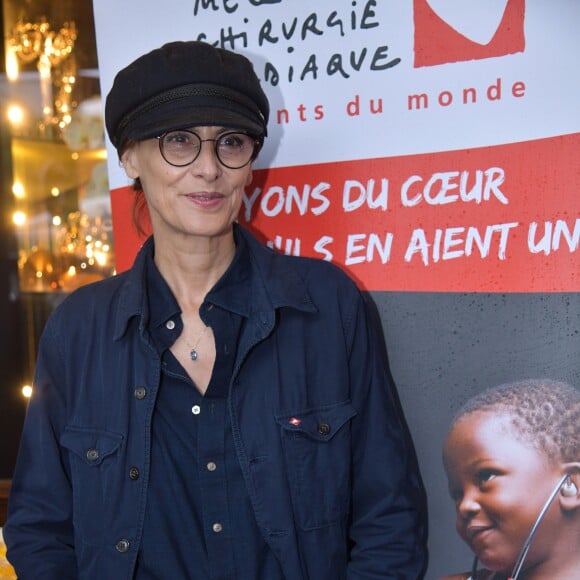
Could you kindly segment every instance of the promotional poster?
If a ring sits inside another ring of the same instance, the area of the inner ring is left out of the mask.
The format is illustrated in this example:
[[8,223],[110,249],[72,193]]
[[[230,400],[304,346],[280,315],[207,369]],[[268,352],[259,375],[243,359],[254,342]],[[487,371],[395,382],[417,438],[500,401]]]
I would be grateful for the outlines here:
[[[470,570],[473,554],[455,530],[455,510],[443,461],[444,442],[455,414],[464,403],[491,386],[527,379],[550,379],[580,388],[580,76],[576,73],[579,50],[580,3],[573,0],[412,0],[322,0],[316,3],[285,0],[125,0],[94,0],[102,95],[107,95],[117,71],[142,54],[173,40],[202,40],[250,57],[271,103],[267,142],[254,165],[254,179],[247,188],[239,221],[280,252],[332,261],[344,269],[372,299],[380,316],[392,375],[412,434],[428,497],[430,563],[426,578],[436,578]],[[108,143],[108,163],[118,272],[129,268],[142,241],[131,224],[132,189],[112,146]]]

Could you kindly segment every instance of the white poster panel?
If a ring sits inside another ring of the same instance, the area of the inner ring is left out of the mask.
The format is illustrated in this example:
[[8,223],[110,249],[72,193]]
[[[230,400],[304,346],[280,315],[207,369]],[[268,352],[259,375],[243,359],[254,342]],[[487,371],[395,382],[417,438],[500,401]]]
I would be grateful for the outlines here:
[[[462,403],[488,386],[525,377],[550,376],[580,386],[580,347],[576,336],[580,321],[580,129],[578,55],[580,51],[580,2],[573,0],[354,0],[165,0],[94,0],[102,95],[107,95],[117,71],[140,55],[169,41],[198,39],[246,54],[252,61],[272,105],[269,133],[238,218],[266,243],[289,254],[314,256],[339,263],[373,297],[382,318],[392,371],[414,439],[429,498],[431,559],[427,579],[468,569],[471,554],[454,532],[454,513],[441,460],[441,448],[452,416]],[[130,225],[132,190],[109,143],[109,166],[118,270],[128,268],[141,241]]]

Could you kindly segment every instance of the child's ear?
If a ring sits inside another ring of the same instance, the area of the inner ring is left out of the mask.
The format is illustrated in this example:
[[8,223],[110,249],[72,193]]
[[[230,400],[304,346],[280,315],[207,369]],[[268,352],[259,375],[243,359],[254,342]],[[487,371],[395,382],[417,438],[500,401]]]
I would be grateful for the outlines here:
[[571,462],[562,465],[562,475],[567,474],[569,475],[560,489],[559,496],[559,501],[562,509],[569,512],[578,509],[580,506],[580,463],[576,462]]

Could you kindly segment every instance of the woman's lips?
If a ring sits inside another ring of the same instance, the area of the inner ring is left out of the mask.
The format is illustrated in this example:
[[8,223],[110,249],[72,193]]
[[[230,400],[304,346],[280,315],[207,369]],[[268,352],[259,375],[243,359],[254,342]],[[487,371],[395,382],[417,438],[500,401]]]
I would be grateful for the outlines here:
[[202,193],[197,193],[187,194],[186,197],[197,205],[207,208],[212,208],[220,204],[224,200],[225,196],[219,193],[204,192]]

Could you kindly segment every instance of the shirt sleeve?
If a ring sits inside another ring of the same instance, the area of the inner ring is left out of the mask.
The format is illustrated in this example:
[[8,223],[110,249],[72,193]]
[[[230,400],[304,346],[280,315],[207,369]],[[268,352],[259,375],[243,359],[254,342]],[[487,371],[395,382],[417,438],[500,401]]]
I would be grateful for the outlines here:
[[389,373],[382,335],[379,331],[378,318],[371,315],[371,311],[362,297],[354,301],[354,311],[348,331],[350,350],[349,364],[352,402],[357,411],[352,427],[352,504],[349,536],[352,543],[347,575],[348,580],[377,579],[416,579],[423,575],[426,564],[426,500],[414,450],[395,388]]
[[20,443],[20,447],[9,499],[8,516],[3,532],[7,548],[7,556],[20,580],[71,580],[78,577],[74,548],[72,517],[72,493],[70,475],[59,445],[59,438],[65,418],[65,401],[63,385],[67,379],[62,354],[59,350],[59,338],[55,332],[54,314],[47,324],[40,341],[32,394],[27,411]]

